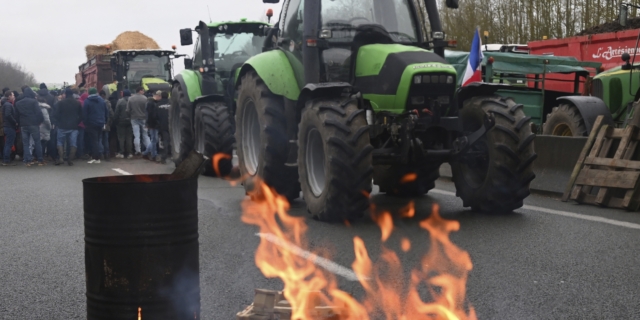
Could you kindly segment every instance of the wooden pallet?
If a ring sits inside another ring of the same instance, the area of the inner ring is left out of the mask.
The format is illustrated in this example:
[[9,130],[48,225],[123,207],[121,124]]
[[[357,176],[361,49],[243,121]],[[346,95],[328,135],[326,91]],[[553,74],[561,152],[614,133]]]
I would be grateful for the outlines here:
[[[625,209],[633,211],[637,211],[640,207],[640,159],[632,159],[636,153],[640,139],[640,128],[635,125],[630,125],[624,129],[617,129],[604,125],[600,127],[601,119],[594,124],[592,135],[578,161],[574,175],[567,190],[571,190],[570,199],[582,203]],[[613,154],[613,148],[617,143],[617,148]],[[569,195],[565,192],[564,199]],[[593,139],[596,131],[598,135]],[[593,147],[589,146],[593,141]]]

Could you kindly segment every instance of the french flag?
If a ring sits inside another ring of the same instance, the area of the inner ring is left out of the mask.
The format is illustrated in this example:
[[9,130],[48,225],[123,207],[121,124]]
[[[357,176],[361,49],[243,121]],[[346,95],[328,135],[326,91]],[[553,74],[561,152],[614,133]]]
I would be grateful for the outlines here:
[[475,82],[482,82],[482,62],[484,57],[481,49],[482,45],[481,39],[477,28],[473,39],[470,53],[466,69],[464,75],[462,83],[463,87]]

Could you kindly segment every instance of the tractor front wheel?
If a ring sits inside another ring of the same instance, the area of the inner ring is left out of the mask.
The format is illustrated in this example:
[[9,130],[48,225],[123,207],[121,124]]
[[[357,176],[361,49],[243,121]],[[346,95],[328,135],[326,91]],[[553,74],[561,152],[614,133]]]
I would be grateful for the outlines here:
[[177,167],[188,155],[193,149],[195,140],[193,131],[194,115],[192,104],[187,98],[182,87],[179,83],[175,83],[172,88],[171,105],[169,116],[172,158]]
[[481,211],[493,213],[508,213],[523,206],[523,200],[530,195],[529,184],[535,177],[532,168],[533,161],[538,157],[534,151],[534,143],[535,135],[531,131],[530,124],[530,117],[525,116],[521,105],[517,104],[510,98],[504,98],[497,96],[473,97],[465,101],[460,113],[464,131],[473,132],[481,128],[486,115],[490,113],[495,116],[496,124],[485,136],[478,141],[464,154],[451,163],[454,182],[457,190],[457,195],[462,198],[464,207],[470,207],[475,211]]
[[247,179],[243,182],[246,192],[254,191],[257,178],[261,180],[280,194],[291,200],[298,198],[300,191],[298,181],[297,171],[295,167],[286,166],[288,151],[288,141],[286,133],[286,122],[283,98],[272,93],[261,78],[255,72],[251,71],[243,76],[239,91],[239,97],[237,102],[236,123],[236,135],[237,151],[240,174]]
[[369,205],[368,195],[371,191],[372,171],[372,154],[373,148],[370,143],[369,130],[363,109],[358,109],[357,100],[341,99],[333,100],[317,100],[309,102],[303,112],[299,128],[298,168],[303,195],[311,215],[318,220],[330,222],[341,222],[361,217]]
[[547,116],[547,120],[543,126],[543,135],[565,136],[576,137],[587,136],[587,129],[584,120],[576,106],[572,104],[561,104],[557,107],[554,107],[551,113]]
[[209,102],[201,103],[196,106],[195,142],[195,150],[213,160],[215,154],[221,153],[227,156],[218,162],[219,173],[215,171],[212,161],[208,161],[205,165],[204,170],[204,175],[215,176],[219,174],[223,177],[230,174],[232,167],[232,159],[233,145],[235,140],[233,134],[233,127],[231,123],[231,118],[227,106],[223,103],[219,102],[207,103]]

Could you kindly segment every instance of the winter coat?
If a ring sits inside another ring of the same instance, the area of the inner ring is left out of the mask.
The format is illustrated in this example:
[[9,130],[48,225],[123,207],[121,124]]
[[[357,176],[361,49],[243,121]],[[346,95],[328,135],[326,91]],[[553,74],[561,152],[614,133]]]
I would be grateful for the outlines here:
[[109,132],[111,128],[114,118],[114,112],[111,106],[111,104],[108,100],[106,101],[105,101],[108,113],[108,117],[104,128],[103,131]]
[[43,98],[47,101],[46,102],[50,107],[50,108],[54,106],[56,101],[56,98],[52,95],[50,93],[48,89],[40,89],[37,93],[38,96]]
[[129,111],[130,116],[131,120],[146,120],[147,118],[146,107],[148,99],[147,97],[141,94],[134,94],[129,100],[127,106],[127,111]]
[[169,130],[169,113],[171,105],[170,104],[169,99],[163,99],[157,102],[157,116],[156,116],[158,123],[158,128],[160,131],[164,131],[168,132]]
[[146,106],[147,116],[146,124],[148,128],[153,129],[158,129],[157,112],[157,101],[156,101],[152,99],[148,101]]
[[51,108],[48,104],[44,103],[39,103],[42,113],[44,120],[40,126],[40,140],[43,141],[49,141],[50,139],[51,123],[50,119],[49,112]]
[[127,109],[128,102],[130,97],[124,97],[119,100],[117,104],[115,113],[113,121],[117,125],[131,125],[131,121],[129,113]]
[[15,130],[17,129],[17,125],[18,119],[15,109],[15,108],[12,103],[5,99],[2,103],[3,126],[3,127],[7,127],[11,128]]
[[81,103],[71,96],[62,100],[55,105],[54,112],[54,118],[56,122],[58,128],[64,130],[78,130],[78,126],[82,119],[82,110]]
[[114,114],[120,97],[118,96],[120,95],[118,91],[116,90],[114,90],[108,98],[114,112]]
[[40,106],[38,102],[35,98],[36,96],[31,88],[26,88],[24,94],[24,98],[16,104],[16,109],[19,116],[19,121],[20,126],[24,127],[29,126],[39,126],[44,120]]
[[108,112],[106,104],[104,100],[96,94],[94,95],[90,95],[85,101],[83,107],[83,121],[86,126],[98,127],[103,128],[108,120]]

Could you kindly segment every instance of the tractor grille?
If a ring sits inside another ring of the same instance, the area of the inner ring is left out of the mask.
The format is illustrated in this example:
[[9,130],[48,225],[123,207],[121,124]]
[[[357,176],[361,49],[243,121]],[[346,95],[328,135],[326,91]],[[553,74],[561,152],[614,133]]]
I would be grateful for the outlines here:
[[604,95],[603,86],[602,80],[598,79],[594,79],[592,83],[592,95],[601,99],[604,99]]

